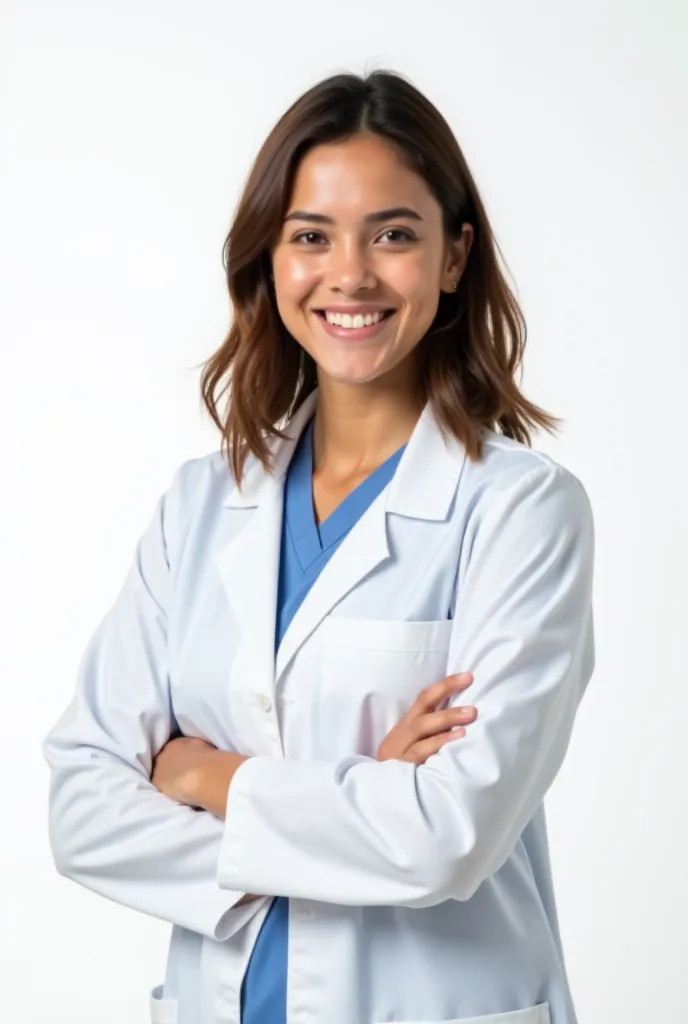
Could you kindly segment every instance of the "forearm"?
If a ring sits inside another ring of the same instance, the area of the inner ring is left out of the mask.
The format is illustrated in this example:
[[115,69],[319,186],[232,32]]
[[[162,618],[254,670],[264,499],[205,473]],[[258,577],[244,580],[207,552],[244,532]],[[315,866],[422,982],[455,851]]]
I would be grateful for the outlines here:
[[164,797],[137,771],[93,750],[59,750],[48,746],[48,756],[53,772],[50,803],[50,840],[55,863],[59,873],[123,905],[223,941],[245,922],[247,911],[234,911],[245,891],[220,890],[217,880],[217,869],[225,824],[212,814],[195,812]]
[[[254,757],[238,776],[228,795],[227,815],[218,875],[219,885],[235,888],[239,878],[244,889],[269,895],[351,905],[391,905],[424,907],[448,898],[444,868],[448,866],[442,838],[433,837],[433,829],[424,826],[415,797],[415,765],[392,760],[382,763],[364,757],[333,763]],[[359,772],[365,776],[358,785]]]

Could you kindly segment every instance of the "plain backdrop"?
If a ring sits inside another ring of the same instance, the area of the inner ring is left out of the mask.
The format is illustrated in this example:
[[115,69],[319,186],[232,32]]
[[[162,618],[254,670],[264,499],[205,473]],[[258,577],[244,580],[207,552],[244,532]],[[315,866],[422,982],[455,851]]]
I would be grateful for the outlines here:
[[80,654],[123,582],[137,540],[179,462],[219,447],[215,431],[200,409],[197,367],[221,342],[230,316],[220,252],[242,184],[262,139],[291,102],[320,78],[338,71],[398,70],[422,89],[450,121],[478,182],[529,326],[523,387],[530,397],[565,420],[560,436],[536,435],[535,444],[579,475],[595,512],[597,664],[564,766],[547,798],[552,858],[568,969],[581,1024],[639,1024],[688,1021],[686,978],[688,903],[686,624],[688,604],[685,287],[688,268],[687,7],[681,0],[560,3],[368,0],[243,3],[169,0],[102,2],[6,0],[0,4],[0,285],[1,347],[0,650],[0,990],[3,1021],[82,1024],[146,1024],[148,992],[162,977],[169,926],[99,898],[55,874],[46,829],[48,771],[39,749],[44,735],[71,697]]

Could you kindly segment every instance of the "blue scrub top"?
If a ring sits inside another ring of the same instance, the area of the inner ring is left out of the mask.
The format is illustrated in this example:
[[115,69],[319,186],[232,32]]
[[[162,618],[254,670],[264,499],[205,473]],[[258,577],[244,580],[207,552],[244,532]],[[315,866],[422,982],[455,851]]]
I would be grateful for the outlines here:
[[[392,478],[404,450],[404,445],[354,489],[318,527],[312,497],[313,448],[313,418],[302,433],[289,465],[286,477],[282,526],[275,640],[275,653],[289,624],[317,577],[353,526]],[[288,898],[278,897],[273,900],[259,933],[243,980],[241,994],[241,1024],[286,1024],[287,967],[288,955]]]

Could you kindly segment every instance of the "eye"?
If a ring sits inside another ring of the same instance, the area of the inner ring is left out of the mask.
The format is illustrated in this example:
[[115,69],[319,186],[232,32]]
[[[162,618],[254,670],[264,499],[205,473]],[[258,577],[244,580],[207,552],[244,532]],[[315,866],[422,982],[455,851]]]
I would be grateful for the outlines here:
[[292,240],[295,243],[302,244],[302,240],[304,240],[305,244],[311,244],[312,236],[323,238],[322,233],[314,230],[309,230],[296,235]]
[[401,239],[393,239],[390,241],[412,242],[416,240],[414,235],[410,231],[403,229],[386,229],[381,237],[392,235],[403,236]]

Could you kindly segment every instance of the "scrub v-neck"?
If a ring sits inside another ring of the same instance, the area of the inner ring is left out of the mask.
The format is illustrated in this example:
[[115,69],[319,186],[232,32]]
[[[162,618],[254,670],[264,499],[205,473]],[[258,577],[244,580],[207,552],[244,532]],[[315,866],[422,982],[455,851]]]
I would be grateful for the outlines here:
[[406,446],[402,446],[370,474],[345,497],[319,526],[317,522],[313,499],[313,432],[314,420],[311,419],[303,432],[293,458],[294,462],[290,469],[290,483],[286,496],[287,527],[302,569],[306,571],[326,552],[342,538],[391,479]]

